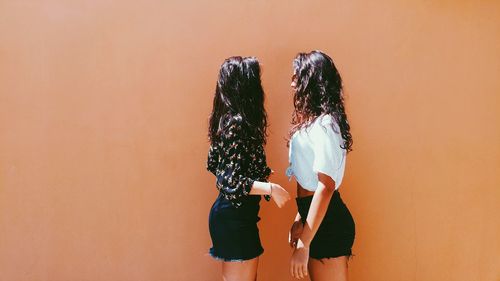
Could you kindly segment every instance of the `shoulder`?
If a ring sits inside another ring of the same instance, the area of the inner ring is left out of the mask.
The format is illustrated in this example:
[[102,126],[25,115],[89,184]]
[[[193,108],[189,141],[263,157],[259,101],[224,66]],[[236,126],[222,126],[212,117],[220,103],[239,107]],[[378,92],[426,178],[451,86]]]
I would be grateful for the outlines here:
[[329,125],[329,127],[333,127],[334,128],[338,126],[337,122],[334,116],[330,114],[324,114],[326,115],[322,115],[317,119],[317,123],[324,126]]
[[324,114],[315,119],[311,127],[313,131],[322,131],[325,133],[337,132],[338,130],[338,125],[335,119],[332,115],[328,114]]
[[333,144],[337,145],[340,141],[341,136],[340,133],[340,129],[334,117],[330,115],[324,115],[317,118],[314,123],[311,129],[311,137],[313,138],[313,142],[316,143]]
[[308,123],[294,133],[292,139],[297,137],[302,138],[319,137],[328,133],[331,132],[335,124],[334,118],[330,115],[320,115],[313,120]]

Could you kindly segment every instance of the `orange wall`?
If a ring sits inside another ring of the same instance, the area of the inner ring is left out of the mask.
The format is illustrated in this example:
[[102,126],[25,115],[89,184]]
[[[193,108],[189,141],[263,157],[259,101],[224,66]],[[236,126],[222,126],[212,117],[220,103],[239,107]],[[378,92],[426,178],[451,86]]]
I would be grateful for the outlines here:
[[[216,195],[213,177],[205,170],[207,121],[219,65],[230,55],[256,55],[261,61],[271,127],[267,149],[269,163],[276,172],[275,180],[294,192],[294,186],[283,175],[288,160],[284,141],[292,110],[290,82],[292,59],[297,52],[321,49],[333,56],[345,80],[348,110],[355,142],[354,151],[350,154],[342,193],[357,222],[356,256],[350,265],[352,280],[389,281],[500,280],[500,190],[500,50],[500,4],[488,1],[338,1],[177,1],[77,1],[0,1],[0,281],[45,280],[51,281],[86,280],[218,280],[221,268],[205,254],[210,244],[207,222],[208,211]],[[296,209],[292,202],[282,210],[263,202],[260,226],[265,252],[261,260],[259,280],[292,280],[288,275],[287,231]]]

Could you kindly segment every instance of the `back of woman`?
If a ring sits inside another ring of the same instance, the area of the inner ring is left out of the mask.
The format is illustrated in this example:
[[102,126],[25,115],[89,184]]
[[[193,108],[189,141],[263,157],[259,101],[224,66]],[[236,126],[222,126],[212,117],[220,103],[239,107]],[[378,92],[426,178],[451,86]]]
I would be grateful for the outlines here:
[[264,251],[261,244],[257,224],[260,219],[258,215],[260,207],[261,194],[269,201],[271,196],[280,208],[289,199],[289,195],[281,186],[267,181],[272,172],[267,165],[265,152],[263,147],[266,141],[267,116],[264,107],[264,92],[261,85],[260,76],[260,67],[258,61],[252,57],[230,57],[222,64],[217,83],[213,104],[213,108],[209,123],[209,132],[210,146],[206,168],[216,176],[216,188],[220,191],[210,211],[209,220],[209,228],[213,246],[210,250],[211,256],[222,262],[223,280],[255,280],[258,263],[258,258]]

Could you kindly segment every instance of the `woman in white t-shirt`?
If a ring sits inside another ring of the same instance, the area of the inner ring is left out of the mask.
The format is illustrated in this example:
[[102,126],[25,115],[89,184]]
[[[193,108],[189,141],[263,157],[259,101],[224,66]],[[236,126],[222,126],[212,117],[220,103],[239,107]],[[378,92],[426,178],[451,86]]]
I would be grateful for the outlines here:
[[291,261],[291,274],[298,279],[310,275],[312,281],[347,281],[347,262],[352,253],[355,231],[354,221],[348,209],[341,199],[339,191],[344,172],[347,152],[351,151],[353,141],[344,108],[341,77],[330,57],[319,51],[313,51],[309,53],[299,53],[293,63],[294,73],[291,86],[294,90],[294,110],[289,142],[289,159],[290,165],[286,173],[297,180],[297,199],[298,213],[290,231],[290,244],[294,249]]

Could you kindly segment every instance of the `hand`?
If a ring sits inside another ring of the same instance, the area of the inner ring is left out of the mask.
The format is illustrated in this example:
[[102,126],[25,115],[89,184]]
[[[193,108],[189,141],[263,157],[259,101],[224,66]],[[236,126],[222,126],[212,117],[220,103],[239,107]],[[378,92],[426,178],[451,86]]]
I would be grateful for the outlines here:
[[300,279],[305,278],[308,274],[309,247],[304,245],[300,239],[299,239],[297,243],[297,246],[294,251],[291,259],[291,263],[290,272],[292,276],[298,279]]
[[289,233],[289,243],[292,248],[294,248],[297,244],[297,242],[301,235],[303,230],[303,226],[304,226],[301,220],[297,221],[295,221],[292,226]]
[[271,196],[279,208],[283,207],[285,203],[289,200],[290,200],[290,196],[288,192],[278,184],[271,183]]

